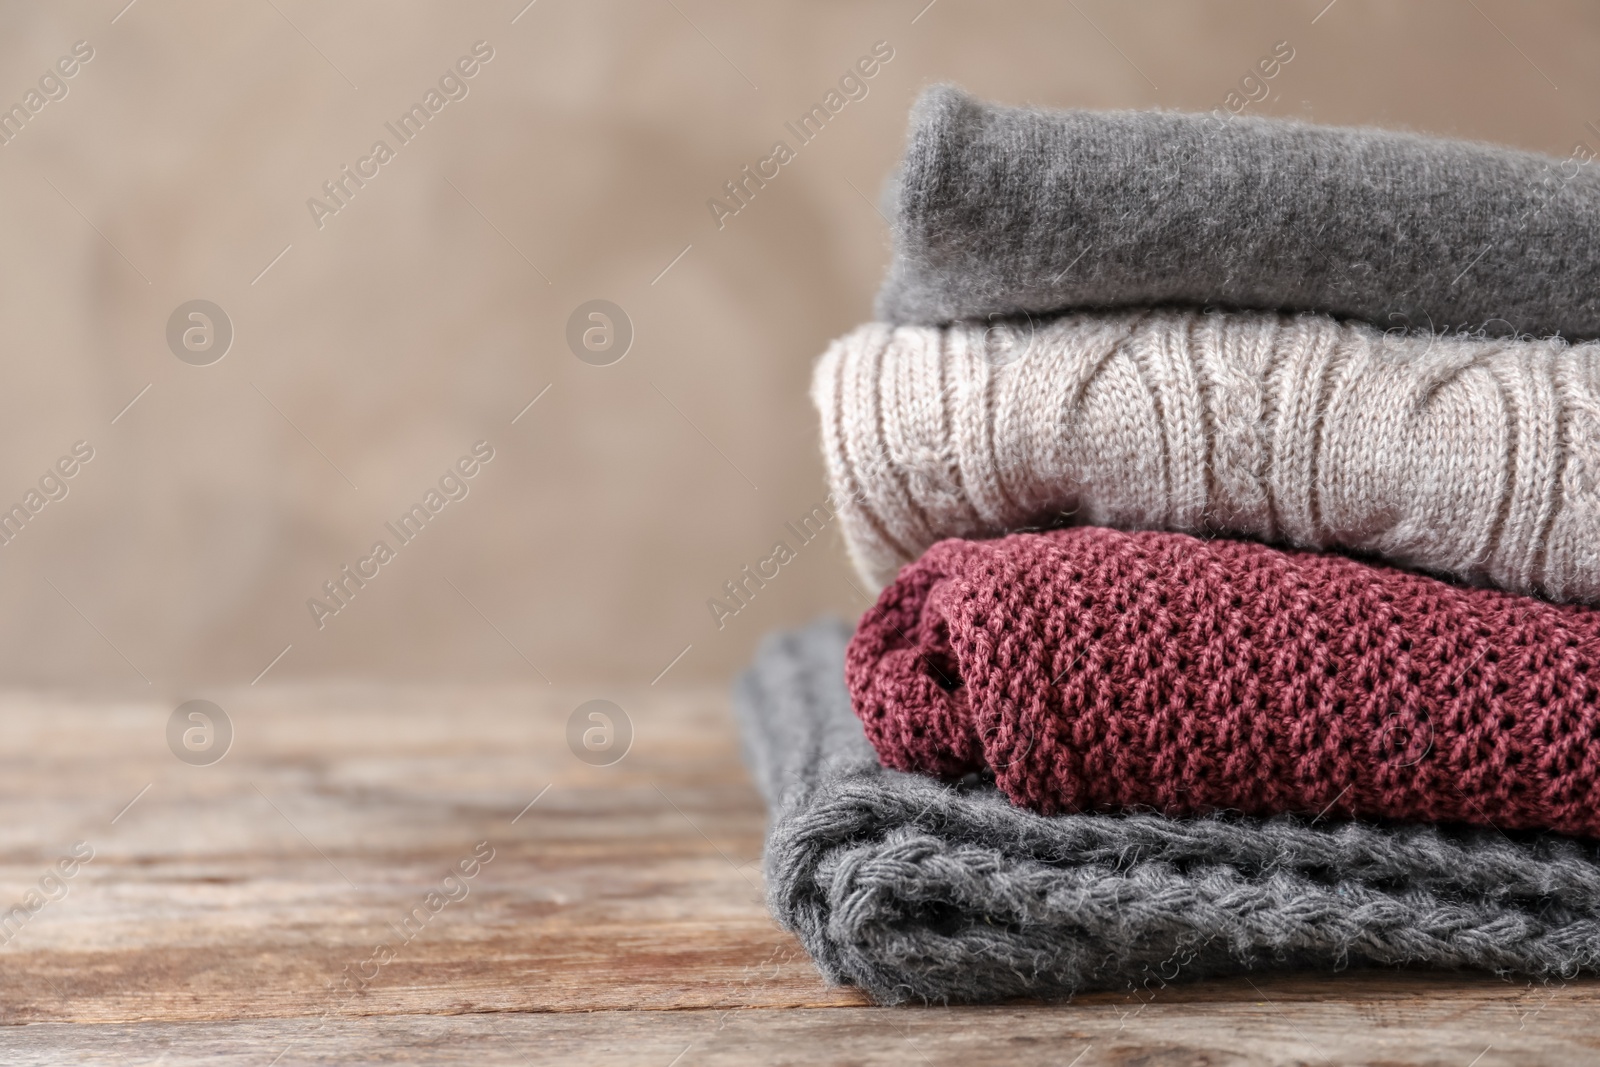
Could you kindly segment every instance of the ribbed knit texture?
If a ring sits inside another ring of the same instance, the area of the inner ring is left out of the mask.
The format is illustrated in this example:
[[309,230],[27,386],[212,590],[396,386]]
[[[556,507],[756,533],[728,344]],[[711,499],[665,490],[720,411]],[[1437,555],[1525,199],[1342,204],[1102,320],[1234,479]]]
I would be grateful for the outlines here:
[[956,788],[879,767],[850,708],[842,677],[846,629],[836,623],[770,637],[736,688],[734,702],[750,767],[773,812],[765,857],[769,905],[778,921],[795,932],[828,980],[859,985],[878,1000],[979,1001],[1117,987],[1158,988],[1170,982],[1255,969],[1410,964],[1565,978],[1600,968],[1600,860],[1592,844],[1559,837],[1418,825],[1386,826],[1293,818],[1207,817],[1172,819],[1150,814],[1041,816],[1011,806],[990,786]]
[[830,481],[847,545],[861,573],[876,589],[937,540],[1075,523],[1240,535],[1302,547],[1351,549],[1469,581],[1563,601],[1600,602],[1600,345],[1390,335],[1320,316],[1150,311],[1069,315],[1015,328],[863,326],[833,344],[817,366],[813,385]]
[[895,254],[876,309],[885,322],[930,324],[1009,313],[1167,304],[1323,312],[1377,323],[1438,330],[1460,327],[1581,339],[1600,336],[1600,162],[1585,162],[1587,151],[1565,161],[1499,147],[1376,130],[1322,127],[1276,119],[1148,112],[1052,111],[987,105],[950,86],[927,89],[913,110],[904,161],[887,197]]
[[849,650],[846,677],[856,711],[885,766],[949,778],[987,770],[1013,802],[1044,813],[1150,807],[1169,816],[1216,810],[1348,814],[1600,835],[1600,611],[1452,585],[1429,577],[1337,556],[1167,533],[1075,528],[981,542],[945,540],[903,571],[864,617]]

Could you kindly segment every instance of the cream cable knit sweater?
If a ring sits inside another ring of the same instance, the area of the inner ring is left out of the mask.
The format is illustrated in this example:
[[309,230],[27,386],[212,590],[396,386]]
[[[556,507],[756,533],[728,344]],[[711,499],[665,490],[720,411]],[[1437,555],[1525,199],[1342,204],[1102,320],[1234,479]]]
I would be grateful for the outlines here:
[[1076,315],[992,326],[903,327],[869,323],[833,343],[816,368],[812,393],[820,412],[830,483],[853,561],[875,588],[941,538],[990,536],[1018,529],[1074,523],[1237,535],[1298,546],[1366,551],[1396,563],[1560,601],[1600,603],[1600,344],[1389,334],[1322,316],[1160,310]]

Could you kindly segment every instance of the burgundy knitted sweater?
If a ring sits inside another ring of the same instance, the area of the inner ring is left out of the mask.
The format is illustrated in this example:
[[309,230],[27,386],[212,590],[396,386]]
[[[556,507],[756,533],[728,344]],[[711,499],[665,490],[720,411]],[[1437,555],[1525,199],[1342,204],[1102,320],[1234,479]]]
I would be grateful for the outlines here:
[[1144,807],[1175,815],[1227,808],[1253,814],[1292,812],[1462,822],[1600,836],[1600,610],[1547,603],[1330,555],[1160,532],[1129,533],[1083,527],[979,541],[945,540],[905,567],[862,620],[847,653],[846,676],[856,713],[886,767],[949,777],[989,768],[1012,803],[1047,813]]

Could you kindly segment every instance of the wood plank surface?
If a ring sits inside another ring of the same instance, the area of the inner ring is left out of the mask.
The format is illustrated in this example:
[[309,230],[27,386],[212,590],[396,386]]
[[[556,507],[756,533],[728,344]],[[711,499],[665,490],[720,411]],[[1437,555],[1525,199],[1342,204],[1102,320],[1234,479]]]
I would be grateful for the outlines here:
[[[667,688],[598,693],[532,689],[323,687],[210,694],[230,714],[236,737],[225,759],[208,767],[181,763],[166,746],[171,703],[95,703],[27,693],[0,698],[7,743],[0,758],[0,915],[42,889],[49,900],[14,926],[0,952],[0,1063],[570,1063],[676,1065],[746,1062],[1112,1063],[1527,1063],[1600,1061],[1600,983],[1585,981],[1547,987],[1474,976],[1365,973],[1316,978],[1273,976],[993,1008],[871,1008],[856,991],[825,987],[794,939],[770,922],[760,896],[761,804],[742,769],[723,691]],[[627,755],[611,767],[588,767],[567,746],[567,717],[581,702],[602,694],[625,708],[635,735]],[[94,852],[68,879],[47,878],[80,841]]]
[[[637,734],[629,754],[611,768],[587,767],[566,746],[565,719],[587,696],[546,690],[380,694],[351,689],[342,693],[240,693],[216,700],[233,719],[237,738],[225,759],[207,768],[184,765],[165,746],[167,707],[4,706],[14,740],[3,775],[7,815],[0,840],[0,900],[18,899],[56,857],[81,839],[96,850],[63,899],[40,911],[2,951],[0,1014],[7,1022],[226,1019],[345,1014],[773,1006],[863,1002],[857,993],[824,989],[793,939],[772,925],[762,904],[759,862],[764,813],[738,762],[721,693],[642,693],[620,700]],[[493,854],[456,900],[431,913],[426,899],[484,841]],[[394,957],[374,967],[374,949],[387,943]],[[148,785],[148,789],[114,825],[109,821]]]
[[1145,1065],[1422,1064],[1461,1067],[1594,1063],[1600,1056],[1594,991],[1513,989],[1485,997],[1480,984],[1377,984],[1384,995],[1367,995],[1346,987],[1307,989],[1316,999],[1299,1000],[1224,983],[1210,995],[1141,1004],[1120,998],[1098,998],[1061,1005],[978,1008],[857,1008],[386,1015],[308,1020],[111,1024],[39,1024],[17,1028],[6,1036],[6,1064],[114,1063],[268,1065],[472,1063],[487,1066],[556,1063],[656,1067],[708,1065],[848,1063],[866,1065]]

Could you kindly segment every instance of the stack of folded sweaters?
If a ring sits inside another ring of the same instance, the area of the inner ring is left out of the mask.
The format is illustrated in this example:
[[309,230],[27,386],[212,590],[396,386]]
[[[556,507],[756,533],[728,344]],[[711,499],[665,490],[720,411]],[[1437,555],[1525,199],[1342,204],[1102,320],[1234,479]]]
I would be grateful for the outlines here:
[[1600,968],[1600,572],[1600,344],[1600,219],[1600,178],[1583,157],[1562,162],[1494,147],[1261,119],[1006,109],[936,87],[916,105],[904,164],[891,187],[895,257],[873,322],[836,341],[815,370],[833,504],[856,568],[881,594],[853,632],[829,623],[770,638],[736,692],[747,756],[773,811],[766,860],[771,906],[832,980],[857,984],[882,1001],[1048,995],[1265,968],[1413,964],[1554,977]]

